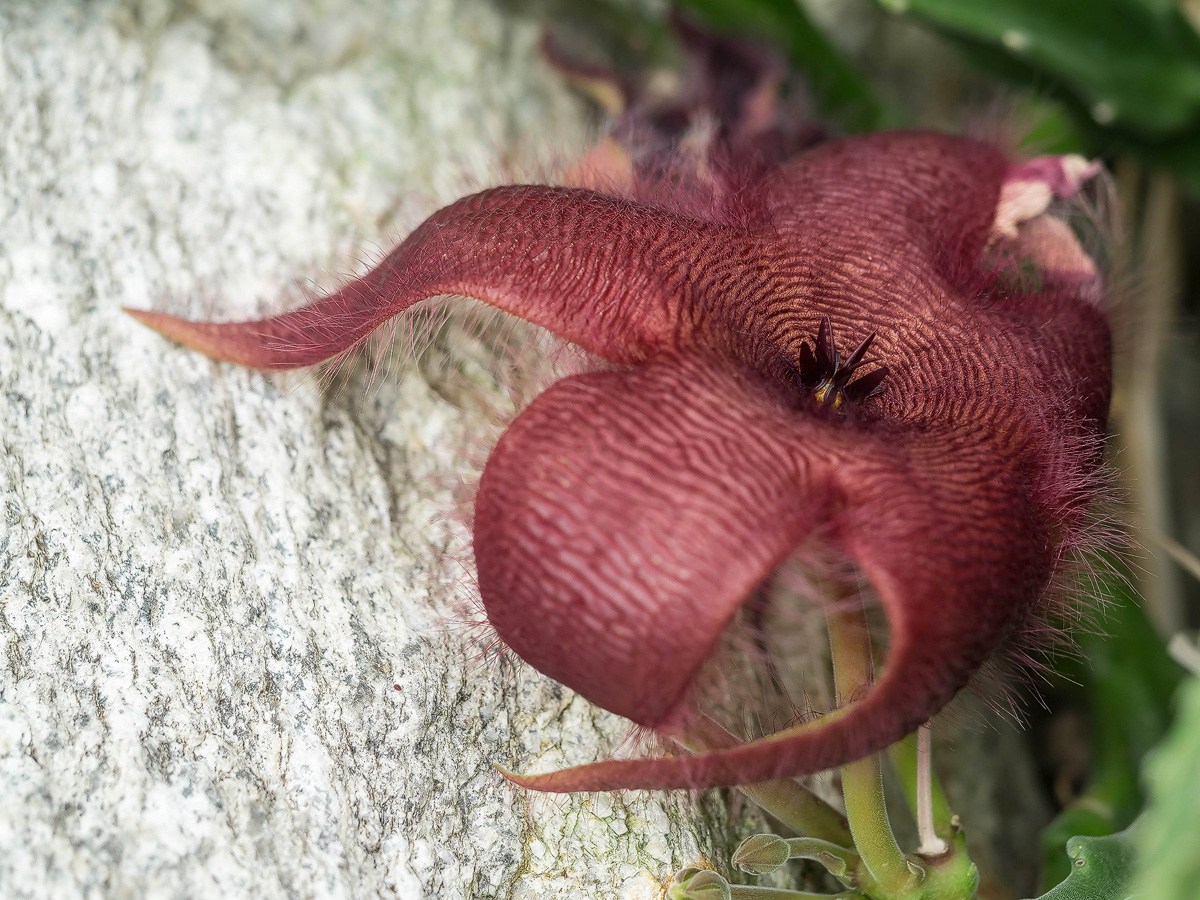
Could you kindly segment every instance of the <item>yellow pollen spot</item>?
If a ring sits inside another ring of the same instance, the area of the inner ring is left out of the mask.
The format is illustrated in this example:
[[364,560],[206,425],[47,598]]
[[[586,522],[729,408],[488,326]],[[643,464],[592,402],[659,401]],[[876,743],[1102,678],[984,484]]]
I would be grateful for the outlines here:
[[[830,391],[835,389],[831,380],[826,380],[815,389],[814,394],[818,402],[825,403]],[[844,403],[844,395],[841,390],[837,390],[833,398],[832,404],[832,408],[836,410]]]

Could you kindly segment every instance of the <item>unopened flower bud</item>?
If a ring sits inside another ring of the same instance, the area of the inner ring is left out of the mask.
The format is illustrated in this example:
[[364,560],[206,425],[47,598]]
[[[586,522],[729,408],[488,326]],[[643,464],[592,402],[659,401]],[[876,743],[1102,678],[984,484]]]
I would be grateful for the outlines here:
[[688,868],[675,875],[675,882],[668,891],[668,900],[731,900],[731,891],[728,882],[717,872],[705,869]]
[[760,875],[768,874],[786,863],[789,858],[789,848],[787,842],[774,834],[757,834],[742,842],[733,855],[732,860],[733,864],[743,871],[751,874]]

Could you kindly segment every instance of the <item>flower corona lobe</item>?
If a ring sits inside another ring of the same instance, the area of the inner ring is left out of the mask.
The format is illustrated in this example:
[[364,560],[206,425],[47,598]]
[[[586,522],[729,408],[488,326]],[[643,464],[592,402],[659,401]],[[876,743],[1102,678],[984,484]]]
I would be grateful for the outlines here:
[[[488,460],[476,499],[473,543],[483,604],[497,633],[525,661],[605,708],[669,734],[686,718],[689,689],[740,605],[815,531],[854,561],[875,589],[888,616],[892,642],[881,677],[869,694],[819,720],[739,746],[685,757],[612,761],[513,780],[530,788],[555,791],[691,787],[753,782],[821,770],[879,751],[932,717],[1037,609],[1072,535],[1081,527],[1101,453],[1109,398],[1109,333],[1094,267],[1045,206],[1093,174],[1068,157],[1014,165],[989,144],[931,133],[883,133],[830,141],[802,150],[755,124],[714,146],[700,187],[686,179],[655,179],[633,158],[620,179],[581,168],[578,187],[513,186],[484,191],[437,212],[368,274],[304,308],[262,321],[224,324],[190,322],[159,313],[130,311],[167,336],[214,357],[268,370],[311,365],[353,348],[386,320],[437,294],[470,296],[546,328],[613,366],[552,384],[513,421]],[[871,354],[836,357],[835,343]],[[1021,192],[1031,184],[1047,196],[1038,204]]]

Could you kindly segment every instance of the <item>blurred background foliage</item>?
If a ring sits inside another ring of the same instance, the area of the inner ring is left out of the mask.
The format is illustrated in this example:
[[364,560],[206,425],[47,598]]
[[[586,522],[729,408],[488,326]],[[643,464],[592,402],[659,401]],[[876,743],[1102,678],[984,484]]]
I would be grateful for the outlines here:
[[[1082,635],[1080,656],[1061,661],[1059,675],[1045,690],[1046,708],[1036,718],[1032,739],[1044,745],[1046,788],[1060,811],[1043,835],[1043,891],[1061,882],[1072,869],[1066,842],[1075,835],[1109,835],[1125,828],[1150,804],[1134,832],[1140,851],[1139,886],[1156,900],[1200,898],[1200,681],[1190,676],[1177,711],[1175,696],[1185,671],[1164,650],[1168,637],[1200,626],[1200,578],[1186,573],[1189,553],[1200,551],[1200,198],[1200,0],[682,0],[675,7],[712,30],[749,37],[778,47],[802,78],[818,119],[840,134],[894,127],[927,127],[992,136],[1025,153],[1077,152],[1106,162],[1117,200],[1105,211],[1117,342],[1112,455],[1124,495],[1120,517],[1129,525],[1137,550],[1102,562],[1085,588],[1101,609],[1096,631]],[[586,35],[610,65],[623,69],[678,63],[664,0],[531,0],[557,33]],[[1062,722],[1082,722],[1074,732]]]

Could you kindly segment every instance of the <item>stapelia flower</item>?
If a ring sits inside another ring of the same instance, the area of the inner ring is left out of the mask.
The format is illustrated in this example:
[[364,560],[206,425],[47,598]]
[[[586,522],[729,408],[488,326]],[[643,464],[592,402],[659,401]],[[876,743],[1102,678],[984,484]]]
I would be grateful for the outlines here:
[[[889,621],[890,646],[881,677],[869,693],[828,717],[727,749],[681,757],[609,761],[515,781],[548,791],[691,787],[744,783],[822,770],[883,749],[935,715],[1012,634],[1029,624],[1083,520],[1101,454],[1109,397],[1109,335],[1095,267],[1066,227],[1045,212],[1052,197],[1071,194],[1095,169],[1072,157],[1013,163],[987,143],[929,133],[878,133],[795,149],[814,140],[780,130],[757,107],[698,154],[673,151],[673,166],[610,143],[574,173],[592,187],[509,186],[469,196],[434,214],[370,273],[307,307],[255,323],[195,323],[148,311],[134,314],[166,335],[217,358],[267,370],[311,365],[349,350],[388,319],[435,295],[471,296],[541,326],[608,362],[610,367],[557,381],[516,417],[487,461],[474,505],[474,550],[480,591],[491,625],[518,656],[600,706],[667,735],[687,731],[692,684],[740,606],[798,547],[818,535],[854,562],[878,595]],[[758,104],[777,68],[761,65],[741,97]],[[750,70],[735,50],[711,46],[709,57]]]

